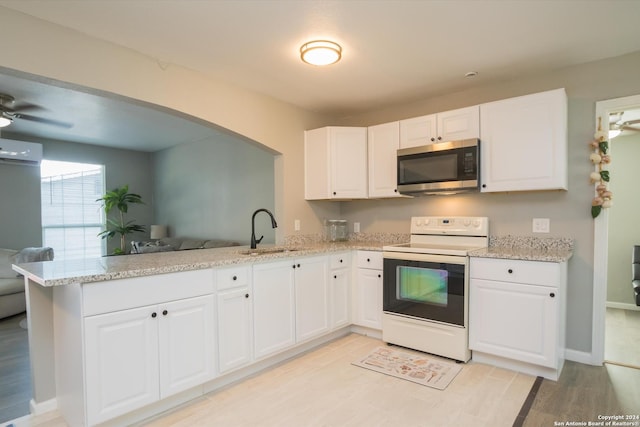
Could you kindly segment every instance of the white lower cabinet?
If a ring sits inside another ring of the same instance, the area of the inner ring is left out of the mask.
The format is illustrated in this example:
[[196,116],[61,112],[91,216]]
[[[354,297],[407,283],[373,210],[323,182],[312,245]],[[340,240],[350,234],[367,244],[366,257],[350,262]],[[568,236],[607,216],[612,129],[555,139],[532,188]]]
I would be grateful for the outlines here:
[[[566,263],[541,262],[513,260],[472,258],[470,265],[470,315],[469,346],[474,351],[473,358],[478,361],[486,361],[486,355],[498,356],[495,360],[488,360],[497,364],[505,363],[508,368],[510,360],[530,365],[528,372],[556,380],[564,363],[566,284]],[[526,365],[516,366],[527,372]]]
[[351,253],[349,252],[330,256],[329,286],[330,302],[330,329],[337,329],[351,324],[351,278],[352,274],[351,263]]
[[254,354],[257,359],[273,354],[295,344],[321,335],[329,330],[327,263],[327,256],[317,256],[255,265],[253,270]]
[[295,343],[295,312],[294,303],[295,299],[293,275],[294,277],[293,261],[288,260],[254,265],[253,270],[253,319],[254,341],[254,357],[258,359],[272,354],[291,346]]
[[295,290],[295,320],[296,342],[306,341],[329,331],[329,295],[328,272],[327,256],[319,256],[300,259],[296,261],[294,272]]
[[214,331],[213,326],[213,296],[209,295],[87,317],[84,321],[85,331],[85,346],[87,413],[88,424],[92,425],[126,413],[163,398],[205,382],[212,377]]
[[246,266],[216,270],[217,284],[217,326],[218,348],[218,371],[222,374],[250,363],[252,359],[252,293],[250,279],[250,267]]
[[354,287],[354,314],[353,323],[362,326],[378,330],[382,330],[382,310],[383,290],[382,283],[383,263],[382,252],[372,251],[357,251],[357,266],[356,281]]

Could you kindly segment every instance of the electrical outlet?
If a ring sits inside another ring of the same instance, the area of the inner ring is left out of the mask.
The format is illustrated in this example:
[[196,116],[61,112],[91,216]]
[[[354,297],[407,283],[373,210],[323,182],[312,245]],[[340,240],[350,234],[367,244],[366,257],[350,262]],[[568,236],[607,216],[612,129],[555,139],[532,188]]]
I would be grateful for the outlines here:
[[533,233],[549,233],[550,231],[550,219],[548,218],[534,218],[533,220],[532,229]]
[[353,227],[354,234],[355,233],[359,233],[360,231],[360,223],[358,222],[354,222]]
[[294,230],[296,231],[300,231],[300,221],[301,220],[297,219],[295,220],[294,221]]

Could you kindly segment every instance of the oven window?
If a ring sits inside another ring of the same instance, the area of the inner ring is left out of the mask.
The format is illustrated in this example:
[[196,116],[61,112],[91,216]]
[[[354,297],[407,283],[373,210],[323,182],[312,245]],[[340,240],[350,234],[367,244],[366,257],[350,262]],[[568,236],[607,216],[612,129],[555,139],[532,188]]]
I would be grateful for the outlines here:
[[398,266],[397,273],[398,293],[397,297],[399,300],[433,304],[446,307],[448,298],[448,272],[445,270],[402,266]]

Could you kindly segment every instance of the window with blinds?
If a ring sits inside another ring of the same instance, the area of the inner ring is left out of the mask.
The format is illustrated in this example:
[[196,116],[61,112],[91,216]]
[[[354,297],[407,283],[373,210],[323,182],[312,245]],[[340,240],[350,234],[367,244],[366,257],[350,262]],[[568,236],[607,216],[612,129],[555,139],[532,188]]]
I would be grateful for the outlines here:
[[41,189],[43,245],[54,248],[55,260],[70,260],[103,256],[104,240],[97,235],[105,228],[105,217],[100,203],[96,201],[105,193],[104,174],[104,165],[97,165],[43,160],[41,164]]

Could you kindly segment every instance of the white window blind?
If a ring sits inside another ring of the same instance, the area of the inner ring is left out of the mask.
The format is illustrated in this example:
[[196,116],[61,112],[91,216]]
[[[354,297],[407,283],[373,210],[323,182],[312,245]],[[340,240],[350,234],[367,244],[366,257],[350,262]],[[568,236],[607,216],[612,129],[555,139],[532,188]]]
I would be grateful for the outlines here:
[[43,245],[54,248],[55,260],[69,260],[103,256],[103,239],[97,235],[105,228],[105,221],[101,203],[95,200],[104,195],[104,166],[97,165],[42,160],[41,169],[41,192]]

